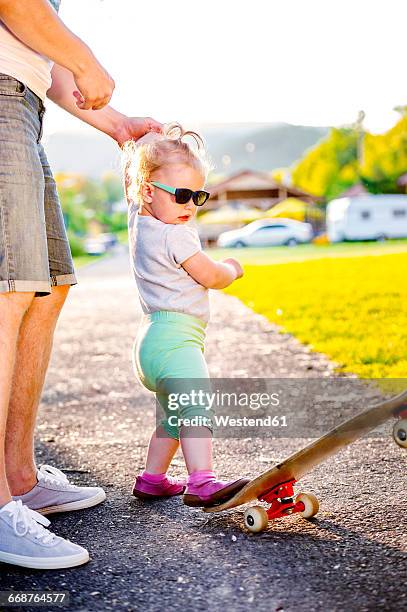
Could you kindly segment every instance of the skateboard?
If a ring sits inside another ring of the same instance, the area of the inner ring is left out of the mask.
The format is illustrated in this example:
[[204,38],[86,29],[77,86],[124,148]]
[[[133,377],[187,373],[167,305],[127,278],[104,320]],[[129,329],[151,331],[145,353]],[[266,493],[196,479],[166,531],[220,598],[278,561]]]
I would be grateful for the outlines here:
[[392,417],[398,418],[393,429],[394,440],[401,448],[407,448],[407,389],[400,394],[392,398],[376,404],[352,418],[344,422],[305,447],[293,454],[284,461],[276,465],[251,481],[228,501],[204,509],[205,512],[218,512],[234,508],[254,500],[269,503],[268,510],[263,506],[252,506],[247,509],[244,516],[245,525],[249,531],[260,532],[267,527],[269,520],[298,513],[305,518],[313,517],[319,510],[319,503],[315,495],[308,493],[300,493],[294,497],[294,486],[297,481],[326,459],[380,425]]

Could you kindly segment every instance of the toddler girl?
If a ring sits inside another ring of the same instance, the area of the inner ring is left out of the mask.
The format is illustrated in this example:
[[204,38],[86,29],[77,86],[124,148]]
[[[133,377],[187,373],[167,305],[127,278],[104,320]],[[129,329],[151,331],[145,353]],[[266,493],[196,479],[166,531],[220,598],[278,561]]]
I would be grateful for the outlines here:
[[[203,188],[208,171],[202,140],[196,133],[183,131],[180,125],[172,124],[161,134],[148,134],[136,143],[127,143],[126,150],[125,184],[129,210],[129,232],[130,256],[144,314],[134,346],[133,362],[136,375],[144,386],[155,393],[157,401],[164,410],[165,418],[153,433],[149,445],[145,470],[136,479],[132,493],[139,498],[155,498],[183,494],[184,503],[191,506],[207,506],[227,500],[247,483],[246,479],[224,482],[217,479],[212,466],[212,442],[211,421],[207,406],[192,401],[175,409],[169,402],[188,386],[188,381],[199,379],[201,389],[209,389],[209,373],[204,357],[205,329],[209,319],[208,289],[222,289],[243,275],[241,265],[232,258],[216,263],[202,251],[197,231],[189,222],[196,216],[197,207],[205,203],[209,195]],[[180,442],[189,476],[186,483],[167,476],[167,471]],[[183,420],[200,417],[199,425],[183,425]],[[194,147],[184,140],[187,135],[197,143]]]

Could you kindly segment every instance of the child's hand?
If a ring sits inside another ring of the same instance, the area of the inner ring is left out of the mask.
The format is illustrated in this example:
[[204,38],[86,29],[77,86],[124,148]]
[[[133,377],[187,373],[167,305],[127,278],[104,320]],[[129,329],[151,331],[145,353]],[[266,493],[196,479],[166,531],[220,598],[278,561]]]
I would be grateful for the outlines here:
[[223,263],[226,263],[232,265],[236,271],[237,277],[236,275],[236,279],[243,277],[244,272],[243,269],[240,264],[236,259],[232,258],[227,258],[223,260]]

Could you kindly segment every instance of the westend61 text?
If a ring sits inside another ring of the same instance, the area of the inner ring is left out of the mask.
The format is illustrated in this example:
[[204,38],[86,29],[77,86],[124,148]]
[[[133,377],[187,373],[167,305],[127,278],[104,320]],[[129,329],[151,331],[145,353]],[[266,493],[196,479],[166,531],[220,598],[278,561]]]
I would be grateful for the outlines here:
[[180,418],[175,415],[169,417],[168,421],[171,426],[182,427],[213,427],[214,424],[217,427],[287,427],[286,415],[276,416],[268,416],[263,418],[245,417],[231,417],[227,415],[216,415],[211,419],[201,416],[197,416],[190,418]]

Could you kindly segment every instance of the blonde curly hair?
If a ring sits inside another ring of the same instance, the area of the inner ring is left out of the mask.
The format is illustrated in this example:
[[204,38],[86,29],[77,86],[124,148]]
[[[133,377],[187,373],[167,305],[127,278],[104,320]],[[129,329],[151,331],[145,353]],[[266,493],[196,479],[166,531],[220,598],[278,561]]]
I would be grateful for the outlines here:
[[[125,190],[128,202],[140,202],[142,184],[149,181],[153,172],[164,166],[172,164],[185,164],[192,167],[201,173],[205,182],[212,166],[205,150],[204,142],[201,136],[193,131],[185,131],[179,123],[172,123],[165,126],[162,134],[150,132],[137,141],[128,141],[123,147],[124,156],[123,161]],[[187,136],[195,142],[194,146],[184,140]]]

